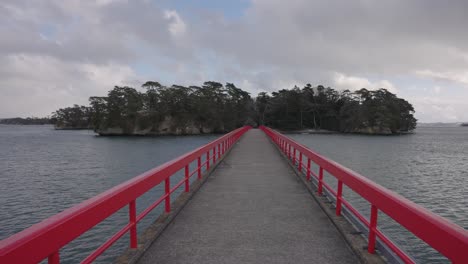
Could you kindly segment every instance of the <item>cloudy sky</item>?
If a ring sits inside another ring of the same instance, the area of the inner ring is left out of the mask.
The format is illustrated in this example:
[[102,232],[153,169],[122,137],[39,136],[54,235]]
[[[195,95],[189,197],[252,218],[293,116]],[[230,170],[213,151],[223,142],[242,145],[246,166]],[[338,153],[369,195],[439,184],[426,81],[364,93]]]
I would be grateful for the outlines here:
[[468,0],[441,1],[435,0],[316,0],[246,0],[230,1],[208,0],[34,0],[1,0],[0,8],[0,117],[27,116],[46,116],[56,109],[76,103],[85,105],[90,95],[102,96],[115,85],[132,85],[137,87],[147,80],[155,80],[167,85],[176,83],[181,85],[200,84],[208,80],[231,82],[255,95],[261,91],[272,91],[306,84],[331,86],[338,89],[385,88],[410,101],[416,107],[416,117],[423,122],[449,122],[468,121],[468,24]]

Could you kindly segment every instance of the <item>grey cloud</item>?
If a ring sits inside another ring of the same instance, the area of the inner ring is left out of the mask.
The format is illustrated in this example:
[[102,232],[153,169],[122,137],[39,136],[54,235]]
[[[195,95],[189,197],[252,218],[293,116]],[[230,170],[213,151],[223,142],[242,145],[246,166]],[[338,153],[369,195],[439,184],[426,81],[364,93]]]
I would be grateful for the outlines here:
[[[467,68],[468,61],[459,54],[467,52],[468,46],[467,35],[463,33],[468,20],[464,10],[468,10],[468,2],[464,1],[381,1],[274,1],[254,1],[252,7],[247,12],[243,20],[230,23],[222,21],[206,22],[213,27],[201,31],[204,41],[202,46],[208,45],[223,54],[228,54],[239,59],[241,63],[249,65],[280,65],[286,67],[305,67],[313,69],[340,71],[357,74],[361,73],[378,72],[397,74],[428,68],[435,70],[450,68]],[[219,34],[208,34],[209,30]]]
[[[53,0],[46,1],[4,0],[0,5],[0,115],[46,113],[73,102],[85,102],[88,96],[103,93],[117,83],[133,83],[137,80],[157,79],[166,72],[166,79],[159,81],[186,84],[198,83],[209,79],[236,83],[254,93],[263,90],[270,91],[307,83],[346,87],[365,84],[394,86],[397,91],[420,105],[424,118],[431,119],[431,113],[441,109],[448,109],[453,112],[468,112],[461,103],[450,108],[450,93],[441,93],[443,101],[419,100],[414,94],[405,92],[405,88],[394,85],[392,80],[402,75],[412,78],[443,79],[466,86],[468,78],[468,35],[464,34],[468,19],[468,1],[404,0],[380,1],[366,0],[326,1],[290,0],[254,0],[243,16],[236,19],[227,19],[218,13],[198,9],[186,11],[192,14],[184,17],[179,10],[168,17],[166,9],[158,2],[139,0],[132,1],[116,0],[109,1]],[[19,108],[11,102],[22,100],[27,95],[37,95],[41,102],[32,102]],[[130,65],[139,64],[153,65],[153,73],[137,73]],[[182,34],[170,34],[175,23],[183,23]],[[46,91],[54,91],[55,97],[46,96]],[[456,96],[468,96],[468,90]],[[172,3],[166,0],[166,7]],[[337,82],[337,76],[344,76]]]
[[[174,43],[169,33],[168,28],[170,21],[164,18],[162,9],[147,1],[116,1],[104,6],[92,2],[71,0],[72,1],[8,1],[0,4],[0,12],[3,21],[7,21],[0,26],[0,33],[4,36],[0,42],[0,54],[24,53],[53,56],[68,61],[79,61],[99,63],[106,63],[114,61],[128,63],[134,61],[141,55],[138,50],[140,46],[149,45],[154,52],[173,57],[188,55],[189,53],[174,50]],[[50,27],[54,28],[53,36],[49,38],[40,32]]]

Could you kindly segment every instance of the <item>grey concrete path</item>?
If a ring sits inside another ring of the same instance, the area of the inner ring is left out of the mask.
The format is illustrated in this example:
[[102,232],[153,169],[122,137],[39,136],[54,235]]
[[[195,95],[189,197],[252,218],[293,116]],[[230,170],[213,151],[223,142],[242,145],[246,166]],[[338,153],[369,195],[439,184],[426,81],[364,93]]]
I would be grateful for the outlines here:
[[283,158],[260,130],[250,130],[232,150],[199,191],[143,256],[139,263],[295,263],[358,263],[357,259],[348,247],[334,226],[317,204]]

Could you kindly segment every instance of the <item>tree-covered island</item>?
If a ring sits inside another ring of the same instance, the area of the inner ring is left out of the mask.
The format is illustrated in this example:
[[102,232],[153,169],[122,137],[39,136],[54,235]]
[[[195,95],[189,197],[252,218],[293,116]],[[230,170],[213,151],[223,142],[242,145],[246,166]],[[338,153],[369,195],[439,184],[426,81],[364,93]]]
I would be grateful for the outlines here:
[[20,117],[16,117],[14,118],[8,118],[0,119],[0,124],[5,125],[49,125],[54,124],[55,120],[47,117],[43,118],[33,117],[22,118]]
[[206,82],[201,86],[182,86],[178,85],[164,86],[157,82],[149,81],[142,85],[145,91],[141,92],[134,88],[115,86],[106,97],[89,97],[89,106],[74,106],[58,110],[52,114],[58,129],[75,129],[90,128],[100,135],[172,135],[218,133],[223,133],[244,125],[266,125],[277,129],[286,130],[321,129],[346,133],[383,134],[398,134],[411,131],[416,127],[416,120],[413,115],[415,110],[410,103],[385,89],[373,90],[361,89],[354,92],[347,90],[339,91],[319,85],[314,88],[309,84],[302,88],[284,89],[270,94],[263,92],[253,99],[249,93],[230,83]]

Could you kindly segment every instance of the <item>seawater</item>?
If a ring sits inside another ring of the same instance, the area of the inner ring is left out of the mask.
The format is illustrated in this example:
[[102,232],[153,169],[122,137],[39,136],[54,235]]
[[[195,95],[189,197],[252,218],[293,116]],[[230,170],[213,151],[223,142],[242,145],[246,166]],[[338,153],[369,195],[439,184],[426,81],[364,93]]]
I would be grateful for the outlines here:
[[[5,238],[150,169],[213,140],[221,135],[145,137],[100,137],[89,131],[56,131],[50,126],[14,126],[0,125],[0,240]],[[289,134],[291,138],[361,174],[412,201],[468,229],[468,127],[420,127],[413,134],[398,136],[373,136],[336,134],[324,135],[307,135]],[[128,207],[124,208],[62,249],[61,256],[63,263],[77,263],[95,249],[126,224],[128,220]],[[448,261],[385,215],[379,213],[379,226],[389,237],[420,263],[444,263]],[[97,259],[96,263],[109,263],[128,246],[128,234]],[[345,187],[343,196],[367,217],[370,210],[369,204]],[[153,189],[137,201],[137,209],[139,213],[164,192],[160,186]],[[138,225],[139,233],[162,212],[162,208],[158,207]],[[337,186],[332,177],[326,174],[325,180],[333,186]],[[182,177],[182,173],[177,173],[172,184]]]
[[[20,126],[0,125],[0,240],[5,238],[68,208],[111,188],[144,172],[218,138],[220,135],[146,137],[99,137],[89,130],[67,131],[54,130],[52,126]],[[60,251],[62,263],[78,263],[120,229],[128,223],[128,207],[124,207],[117,213],[84,234]],[[127,234],[97,259],[96,263],[109,263],[127,247],[130,241]],[[140,212],[160,197],[163,192],[162,186],[158,186],[137,200],[137,212]],[[139,223],[138,232],[144,230],[162,211],[161,205]],[[171,184],[176,184],[183,176],[181,172],[171,179]]]

